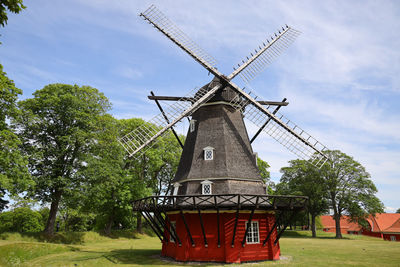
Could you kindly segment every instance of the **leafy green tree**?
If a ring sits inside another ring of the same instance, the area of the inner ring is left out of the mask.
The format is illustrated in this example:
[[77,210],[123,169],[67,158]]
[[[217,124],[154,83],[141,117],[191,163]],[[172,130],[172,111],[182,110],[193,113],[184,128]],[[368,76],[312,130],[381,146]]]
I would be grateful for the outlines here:
[[290,166],[281,168],[282,175],[280,182],[286,185],[287,193],[306,196],[309,198],[308,202],[307,209],[311,217],[311,224],[312,236],[316,238],[316,217],[322,214],[328,210],[328,204],[326,196],[326,186],[323,177],[320,175],[319,170],[314,167],[305,160],[293,160],[289,162]]
[[[142,119],[117,120],[107,115],[102,117],[102,121],[97,132],[96,140],[96,144],[87,155],[87,165],[82,175],[86,176],[87,185],[85,194],[88,198],[87,208],[96,212],[98,216],[98,224],[104,225],[104,230],[108,235],[114,225],[121,226],[125,228],[129,227],[133,222],[131,219],[132,209],[131,205],[133,200],[148,196],[152,193],[159,194],[166,191],[170,182],[175,174],[178,163],[181,150],[173,135],[167,134],[160,138],[157,143],[147,150],[145,154],[136,158],[128,158],[126,153],[121,145],[117,142],[117,138],[146,123]],[[137,223],[137,230],[141,233],[141,218],[139,214],[136,219]]]
[[26,189],[31,182],[28,175],[27,168],[27,160],[21,154],[19,147],[21,143],[19,139],[7,122],[8,119],[15,118],[18,114],[18,110],[16,104],[19,95],[22,94],[22,90],[16,88],[14,82],[8,78],[1,64],[0,66],[0,211],[4,209],[9,202],[2,198],[4,197],[7,191],[13,195]]
[[267,191],[269,194],[273,194],[273,192],[272,188],[273,184],[270,180],[270,173],[267,169],[271,166],[266,162],[261,159],[262,158],[257,157],[257,166],[260,172],[260,174],[263,180],[267,186]]
[[40,213],[36,211],[34,211],[27,207],[20,207],[13,210],[1,213],[0,216],[0,232],[19,232],[23,233],[30,232],[39,232],[43,230],[43,226],[41,222],[42,221],[42,217]]
[[36,183],[35,187],[31,187],[29,191],[32,197],[46,203],[51,203],[49,217],[44,231],[51,236],[54,232],[54,228],[58,206],[63,195],[78,190],[82,182],[77,174],[84,165],[85,155],[95,143],[94,136],[98,121],[110,108],[110,104],[107,98],[96,89],[89,86],[83,86],[60,84],[52,84],[34,92],[33,98],[20,101],[19,105],[22,115],[14,122],[23,141],[23,149],[29,157],[29,169]]
[[3,28],[7,23],[8,19],[7,10],[13,13],[17,14],[21,11],[26,8],[23,4],[23,1],[21,0],[0,0],[0,24]]
[[320,172],[325,184],[330,207],[333,211],[333,217],[335,221],[336,229],[336,238],[342,238],[340,224],[340,218],[345,213],[349,214],[353,221],[365,219],[369,214],[373,214],[383,212],[383,203],[376,197],[377,189],[371,179],[370,175],[360,163],[356,161],[350,156],[337,150],[326,152],[330,160],[325,163]]

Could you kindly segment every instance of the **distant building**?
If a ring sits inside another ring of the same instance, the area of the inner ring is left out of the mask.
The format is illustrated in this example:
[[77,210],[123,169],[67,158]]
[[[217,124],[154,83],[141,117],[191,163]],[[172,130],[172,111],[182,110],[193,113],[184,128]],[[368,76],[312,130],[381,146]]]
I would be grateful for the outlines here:
[[[356,223],[350,222],[349,216],[342,216],[340,223],[341,225],[341,234],[360,234],[374,237],[383,238],[384,240],[395,241],[400,241],[400,214],[396,213],[379,213],[374,216],[370,215],[367,219],[368,227],[363,227]],[[323,231],[328,232],[336,232],[335,222],[331,215],[322,215],[321,218],[321,222],[323,226]]]
[[[350,216],[342,216],[340,223],[341,229],[341,233],[344,234],[361,234],[362,230],[362,228],[359,224],[352,222],[350,222],[349,217]],[[331,215],[324,215],[322,216],[321,217],[321,222],[323,226],[323,231],[327,232],[331,232],[335,233],[336,231],[335,221]]]

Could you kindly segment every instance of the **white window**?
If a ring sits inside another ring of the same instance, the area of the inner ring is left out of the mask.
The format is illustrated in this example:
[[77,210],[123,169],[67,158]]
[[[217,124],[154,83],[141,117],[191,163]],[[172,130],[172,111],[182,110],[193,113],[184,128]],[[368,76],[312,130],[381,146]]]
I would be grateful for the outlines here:
[[176,195],[178,195],[179,186],[180,188],[181,184],[179,183],[174,183],[174,189],[173,193],[174,197]]
[[202,194],[205,195],[211,195],[212,193],[212,182],[208,180],[204,180],[206,181],[201,182],[202,186]]
[[[175,221],[171,221],[170,228],[170,232],[173,233],[174,233],[174,231],[176,228],[176,223]],[[170,234],[170,242],[175,243],[175,241],[174,236]]]
[[190,132],[194,132],[195,130],[195,126],[196,120],[192,120],[194,119],[190,120]]
[[396,236],[390,236],[390,240],[392,241],[396,241]]
[[210,146],[206,147],[202,150],[204,150],[204,160],[213,160],[213,154],[214,148],[212,147],[208,147]]
[[247,243],[250,244],[260,243],[259,238],[259,226],[258,221],[251,221],[250,223],[246,222],[246,229],[249,228],[246,240]]

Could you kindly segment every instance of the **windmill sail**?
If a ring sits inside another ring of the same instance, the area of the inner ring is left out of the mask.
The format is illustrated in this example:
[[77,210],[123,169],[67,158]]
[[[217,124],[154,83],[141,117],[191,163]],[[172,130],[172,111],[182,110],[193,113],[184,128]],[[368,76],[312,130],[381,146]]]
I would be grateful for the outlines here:
[[235,77],[239,74],[244,81],[248,82],[254,78],[260,73],[269,65],[292,43],[293,43],[298,36],[301,32],[290,27],[286,25],[285,27],[282,27],[282,31],[279,31],[279,34],[275,34],[275,37],[271,37],[271,40],[267,40],[257,49],[255,51],[254,56],[252,52],[247,58],[247,61],[242,60],[242,64],[238,64],[238,69],[234,68],[234,72],[231,73],[228,77],[229,81]]
[[323,152],[328,149],[322,144],[294,123],[279,113],[273,115],[273,106],[264,107],[254,99],[258,97],[253,93],[247,93],[231,82],[231,86],[240,94],[230,102],[231,105],[241,109],[245,118],[255,124],[256,126],[261,127],[269,120],[270,120],[262,130],[293,153],[302,159],[311,161],[316,167],[320,167],[325,163],[328,158]]
[[164,114],[169,118],[170,123],[168,123],[162,113],[154,117],[146,123],[118,140],[129,154],[130,157],[147,147],[166,132],[169,129],[185,117],[190,115],[194,112],[204,103],[208,101],[221,86],[220,84],[216,85],[213,83],[209,83],[214,87],[205,86],[199,89],[196,88],[183,98],[192,98],[194,102],[193,104],[187,101],[178,101],[170,105],[164,110]]
[[146,11],[140,14],[141,18],[142,17],[151,24],[168,38],[176,44],[191,56],[204,67],[210,72],[215,75],[214,71],[215,71],[214,65],[216,64],[216,60],[195,43],[181,30],[169,19],[158,9],[152,4]]
[[231,81],[236,76],[240,74],[245,81],[249,81],[262,71],[301,33],[287,26],[273,38],[261,47],[242,65],[227,77],[214,68],[215,60],[196,44],[159,10],[153,5],[140,15],[147,21],[196,60],[219,80],[216,84],[212,82],[207,86],[203,87],[197,92],[185,96],[182,100],[193,98],[193,102],[183,101],[178,101],[166,109],[167,116],[171,119],[171,123],[166,122],[162,113],[155,117],[148,124],[141,126],[119,140],[131,156],[147,147],[183,118],[192,114],[204,103],[211,99],[218,90],[228,85],[236,91],[239,95],[231,101],[231,105],[242,111],[246,118],[259,127],[263,126],[270,120],[263,130],[277,141],[299,157],[306,160],[311,160],[315,166],[321,167],[328,158],[324,153],[326,147],[289,120],[280,115],[276,116],[273,112],[256,101],[252,95],[247,93]]

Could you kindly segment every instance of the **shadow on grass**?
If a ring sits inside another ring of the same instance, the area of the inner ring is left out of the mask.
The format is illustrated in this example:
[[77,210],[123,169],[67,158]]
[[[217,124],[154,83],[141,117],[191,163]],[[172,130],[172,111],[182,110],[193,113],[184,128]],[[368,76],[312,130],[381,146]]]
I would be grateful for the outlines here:
[[[335,236],[322,234],[322,235],[319,233],[317,233],[317,237],[313,238],[311,235],[311,232],[307,231],[299,231],[291,230],[287,230],[283,233],[282,237],[289,238],[296,238],[321,239],[336,239]],[[346,237],[341,238],[344,239],[351,239],[347,237]]]
[[160,260],[161,250],[157,249],[121,249],[117,250],[114,250],[104,256],[108,261],[115,263],[129,264],[148,265],[171,265],[170,262]]
[[33,242],[45,242],[63,244],[82,244],[88,242],[106,241],[108,238],[115,239],[123,238],[130,239],[138,239],[142,237],[135,231],[123,230],[117,230],[112,232],[108,235],[102,232],[63,232],[57,232],[50,236],[45,234],[41,232],[35,233],[20,233],[8,232],[0,234],[0,240],[26,241]]

